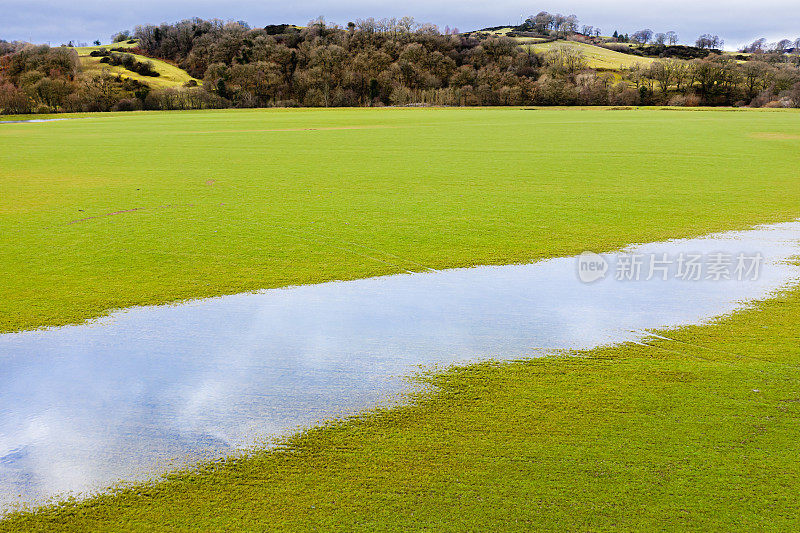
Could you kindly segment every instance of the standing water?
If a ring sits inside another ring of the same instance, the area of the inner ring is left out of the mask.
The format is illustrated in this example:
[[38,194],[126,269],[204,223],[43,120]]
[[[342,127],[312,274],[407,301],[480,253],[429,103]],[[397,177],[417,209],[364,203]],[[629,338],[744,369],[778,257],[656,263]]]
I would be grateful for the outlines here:
[[552,259],[526,265],[469,268],[268,290],[168,306],[133,308],[84,325],[0,335],[0,506],[4,508],[99,490],[121,480],[143,480],[166,469],[170,460],[220,456],[331,417],[367,408],[404,388],[404,378],[422,366],[457,364],[482,359],[519,359],[564,349],[583,349],[646,338],[646,330],[700,323],[741,308],[745,302],[760,299],[799,280],[800,269],[790,261],[800,254],[800,221],[707,237],[634,246],[619,254]]

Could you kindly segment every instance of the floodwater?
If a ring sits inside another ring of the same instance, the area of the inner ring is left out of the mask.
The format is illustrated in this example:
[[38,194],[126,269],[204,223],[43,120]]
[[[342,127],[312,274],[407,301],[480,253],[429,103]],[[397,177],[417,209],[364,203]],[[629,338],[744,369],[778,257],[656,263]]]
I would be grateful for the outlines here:
[[[164,471],[173,463],[221,456],[330,417],[363,410],[407,386],[402,379],[424,366],[457,364],[486,358],[511,359],[534,357],[559,349],[583,349],[646,338],[648,330],[703,322],[743,307],[743,302],[766,298],[770,293],[798,282],[800,269],[789,260],[800,254],[800,221],[704,238],[642,245],[627,249],[625,255],[609,254],[607,277],[588,284],[579,280],[577,258],[561,258],[523,265],[459,269],[285,288],[190,302],[186,304],[128,309],[86,325],[0,335],[0,508],[42,503],[50,498],[87,494],[121,480],[141,480]],[[719,280],[716,251],[738,258],[763,256],[764,262],[743,280]],[[633,253],[658,254],[659,265],[675,263],[649,280],[649,264],[646,260],[639,279],[622,280]],[[702,280],[678,279],[681,253],[702,253]]]
[[42,119],[15,120],[0,120],[0,124],[6,124],[29,123],[39,123],[59,121],[70,120],[76,120],[81,117],[73,117],[71,118]]

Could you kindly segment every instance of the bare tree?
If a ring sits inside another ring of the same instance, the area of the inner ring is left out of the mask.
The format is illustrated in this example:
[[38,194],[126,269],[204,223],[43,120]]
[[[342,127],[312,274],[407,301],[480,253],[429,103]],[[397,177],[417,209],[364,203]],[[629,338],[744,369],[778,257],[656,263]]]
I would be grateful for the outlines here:
[[767,63],[760,61],[747,61],[742,67],[744,89],[749,99],[755,98],[761,91],[765,89],[768,82],[768,74],[771,69]]
[[670,87],[675,80],[676,73],[680,61],[672,59],[662,59],[651,63],[649,75],[658,83],[663,94],[666,95]]
[[749,45],[744,47],[743,50],[744,52],[755,53],[763,52],[765,50],[767,41],[766,38],[759,38]]
[[408,16],[404,16],[397,22],[397,26],[401,32],[406,34],[411,33],[414,29],[418,27],[418,25],[415,21],[413,17]]
[[696,47],[704,49],[721,49],[724,44],[724,42],[719,36],[715,35],[707,34],[702,34],[696,41]]
[[532,24],[535,31],[541,34],[547,34],[549,30],[553,28],[554,22],[554,16],[544,10],[536,15],[529,18]]
[[674,65],[674,70],[673,77],[675,82],[676,88],[679,92],[684,92],[687,87],[687,80],[689,80],[691,73],[690,65],[683,61],[676,61]]
[[646,44],[650,42],[653,37],[653,31],[649,29],[644,29],[636,32],[631,36],[631,39],[641,44]]
[[568,33],[577,33],[579,25],[579,20],[577,16],[573,14],[570,15],[565,18],[565,31]]
[[666,43],[667,39],[667,35],[664,33],[656,33],[653,38],[653,41],[657,44],[662,46]]
[[563,30],[565,26],[566,21],[566,17],[558,12],[557,14],[553,15],[553,28],[555,31],[557,36],[559,36]]
[[587,67],[587,62],[583,53],[579,49],[564,45],[554,46],[547,54],[546,59],[549,68],[554,76],[570,76],[574,75]]
[[668,31],[666,34],[668,44],[672,46],[678,45],[677,44],[679,39],[677,33],[674,31]]

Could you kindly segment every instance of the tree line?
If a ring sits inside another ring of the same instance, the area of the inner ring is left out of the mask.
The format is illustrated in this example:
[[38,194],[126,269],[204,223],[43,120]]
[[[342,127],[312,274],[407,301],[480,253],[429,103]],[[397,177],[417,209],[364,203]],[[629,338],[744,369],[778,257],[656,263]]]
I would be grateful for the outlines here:
[[[800,106],[800,74],[796,55],[761,50],[746,61],[706,50],[703,57],[687,60],[666,55],[648,65],[610,71],[594,69],[579,50],[559,40],[543,54],[513,39],[484,32],[465,34],[442,32],[435,26],[405,19],[359,19],[342,27],[318,19],[301,28],[284,24],[251,29],[245,22],[193,19],[171,24],[137,26],[132,34],[120,34],[119,39],[137,39],[137,53],[174,63],[203,81],[202,86],[153,91],[138,82],[107,74],[85,75],[79,73],[77,54],[69,48],[53,48],[17,43],[0,43],[0,107],[3,113],[145,109],[182,109],[220,107],[436,105],[457,106],[498,105],[712,105]],[[530,17],[521,31],[543,32],[567,40],[599,39],[595,28],[579,26],[577,17],[542,13]],[[665,37],[659,49],[670,50],[670,37]]]

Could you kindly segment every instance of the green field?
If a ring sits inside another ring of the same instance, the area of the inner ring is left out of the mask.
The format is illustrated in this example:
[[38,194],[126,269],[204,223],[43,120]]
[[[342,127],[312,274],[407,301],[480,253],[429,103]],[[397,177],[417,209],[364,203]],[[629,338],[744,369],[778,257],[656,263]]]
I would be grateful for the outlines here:
[[795,112],[521,109],[322,109],[314,110],[259,110],[115,114],[41,124],[10,124],[0,127],[0,223],[5,239],[0,258],[6,277],[0,288],[0,332],[79,322],[117,308],[282,286],[434,268],[526,262],[545,257],[613,249],[632,242],[643,242],[792,219],[799,216],[800,115]]
[[[0,227],[4,229],[0,261],[7,275],[0,289],[0,331],[79,322],[116,308],[281,286],[433,268],[520,262],[780,221],[800,218],[800,113],[718,110],[496,109],[339,109],[109,114],[53,123],[0,125]],[[284,448],[173,476],[168,481],[0,521],[0,530],[321,529],[591,530],[602,529],[798,529],[800,456],[800,291],[796,290],[715,324],[669,333],[669,340],[597,350],[574,357],[469,366],[429,377],[435,388],[408,406],[378,412],[295,436]]]

